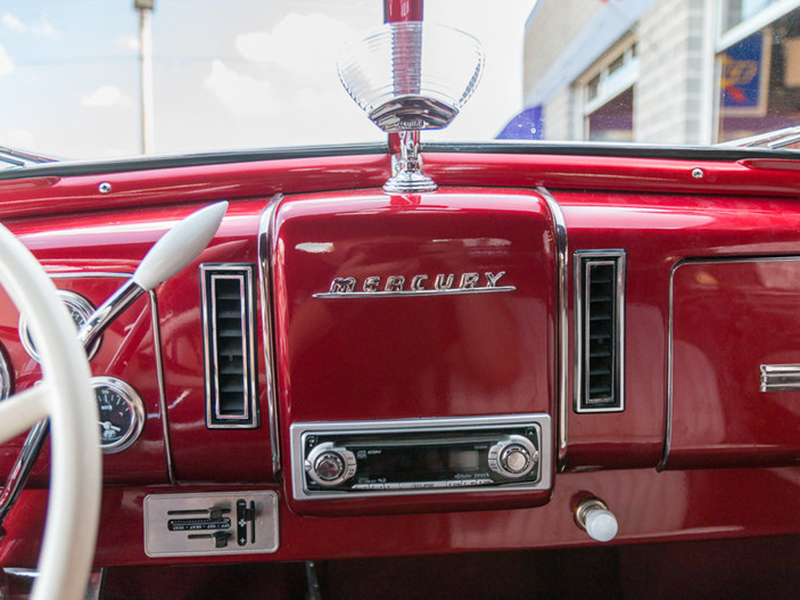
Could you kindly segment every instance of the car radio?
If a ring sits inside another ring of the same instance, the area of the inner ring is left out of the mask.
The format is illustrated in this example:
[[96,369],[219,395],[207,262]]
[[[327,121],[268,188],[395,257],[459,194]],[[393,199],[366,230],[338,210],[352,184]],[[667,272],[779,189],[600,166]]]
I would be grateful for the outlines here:
[[549,488],[551,476],[551,420],[547,414],[500,415],[499,416],[315,423],[296,423],[291,428],[294,498],[302,499],[452,492],[498,491],[499,486],[513,490],[540,490]]

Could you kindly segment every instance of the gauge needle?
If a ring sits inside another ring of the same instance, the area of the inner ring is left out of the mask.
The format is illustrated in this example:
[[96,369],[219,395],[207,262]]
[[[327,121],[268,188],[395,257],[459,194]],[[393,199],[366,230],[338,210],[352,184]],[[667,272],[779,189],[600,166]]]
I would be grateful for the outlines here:
[[111,422],[107,421],[98,421],[99,425],[105,429],[106,430],[112,429],[118,432],[121,431],[121,428],[114,426]]

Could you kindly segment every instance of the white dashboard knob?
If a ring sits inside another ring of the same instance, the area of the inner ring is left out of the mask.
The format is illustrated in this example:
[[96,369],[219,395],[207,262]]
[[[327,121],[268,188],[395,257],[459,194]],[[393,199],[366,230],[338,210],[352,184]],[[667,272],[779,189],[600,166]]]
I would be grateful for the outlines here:
[[591,497],[583,500],[579,503],[575,509],[575,520],[579,527],[585,530],[592,539],[601,542],[607,542],[613,539],[618,532],[618,523],[614,514],[609,510],[607,505],[600,499]]
[[607,542],[613,539],[616,535],[618,531],[618,523],[614,514],[607,510],[599,508],[589,510],[586,516],[586,530],[590,537],[600,542]]

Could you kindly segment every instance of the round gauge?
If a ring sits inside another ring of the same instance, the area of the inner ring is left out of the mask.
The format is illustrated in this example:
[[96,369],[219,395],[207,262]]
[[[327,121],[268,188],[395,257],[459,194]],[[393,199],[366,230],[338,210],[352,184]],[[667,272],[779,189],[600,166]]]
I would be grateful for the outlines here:
[[[84,325],[95,310],[93,305],[84,297],[76,293],[65,290],[57,290],[58,295],[65,304],[68,309],[71,318],[77,329]],[[27,320],[23,314],[19,322],[19,332],[20,338],[24,347],[30,356],[37,362],[39,362],[39,356],[34,343],[28,325]],[[87,354],[91,361],[100,344],[101,338],[98,339]]]
[[94,377],[91,381],[96,397],[98,408],[98,422],[100,429],[101,448],[103,452],[108,454],[120,452],[131,446],[138,438],[143,428],[145,419],[145,410],[143,402],[135,390],[129,385],[123,381],[112,377]]

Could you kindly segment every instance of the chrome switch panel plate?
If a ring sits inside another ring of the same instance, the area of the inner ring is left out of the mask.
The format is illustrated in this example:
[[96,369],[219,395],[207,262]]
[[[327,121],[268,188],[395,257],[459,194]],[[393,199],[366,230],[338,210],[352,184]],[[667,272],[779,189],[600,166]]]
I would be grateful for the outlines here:
[[166,494],[154,494],[146,496],[144,502],[144,521],[145,553],[151,557],[204,556],[267,553],[275,552],[279,546],[278,511],[278,494],[274,491],[250,491]]

